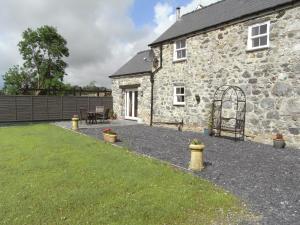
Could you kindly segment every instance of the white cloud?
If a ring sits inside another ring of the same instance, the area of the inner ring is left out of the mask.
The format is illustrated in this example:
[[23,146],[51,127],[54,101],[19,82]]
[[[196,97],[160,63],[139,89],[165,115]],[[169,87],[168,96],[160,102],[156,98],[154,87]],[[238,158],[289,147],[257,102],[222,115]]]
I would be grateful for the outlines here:
[[175,20],[175,16],[173,13],[173,7],[170,5],[171,4],[158,2],[155,6],[154,9],[155,16],[154,18],[156,25],[156,26],[154,30],[157,35],[159,35],[163,33]]
[[107,76],[111,74],[123,63],[137,51],[145,48],[150,40],[144,40],[152,33],[149,27],[145,27],[137,29],[129,16],[129,12],[134,0],[113,0],[107,1],[91,0],[87,1],[81,0],[76,1],[70,0],[53,0],[49,1],[41,0],[11,0],[9,1],[1,1],[0,6],[0,25],[1,29],[0,40],[0,74],[5,73],[9,67],[15,64],[22,64],[21,59],[19,54],[17,45],[21,38],[22,32],[29,27],[35,28],[46,24],[55,26],[62,35],[68,42],[68,47],[70,51],[70,56],[67,60],[69,66],[67,70],[68,75],[65,80],[74,84],[86,84],[95,79],[99,85],[110,86],[110,80]]
[[[157,35],[161,34],[171,26],[176,20],[175,8],[178,7],[166,2],[162,3],[163,2],[158,2],[155,7],[154,9],[155,13],[155,24],[156,22],[155,32]],[[199,5],[206,6],[219,1],[221,0],[192,0],[191,2],[186,5],[182,6],[180,6],[181,8],[181,13],[182,15],[188,13],[197,9]]]
[[[110,79],[107,77],[114,72],[124,63],[138,51],[143,50],[175,21],[174,6],[164,2],[158,2],[153,10],[155,14],[154,19],[155,26],[146,25],[140,28],[135,27],[134,23],[130,17],[129,12],[134,0],[112,0],[108,1],[90,0],[86,1],[82,0],[72,1],[74,0],[10,0],[10,1],[0,1],[0,25],[1,29],[0,38],[0,75],[6,72],[10,66],[23,63],[18,51],[17,45],[21,38],[22,32],[29,27],[34,28],[41,26],[45,24],[55,26],[62,35],[66,38],[70,52],[70,57],[67,59],[69,66],[67,70],[68,75],[66,80],[74,84],[84,85],[95,79],[98,85],[110,86]],[[194,0],[182,8],[183,13],[193,10],[197,7],[199,1]],[[205,4],[217,0],[204,0],[200,3]]]

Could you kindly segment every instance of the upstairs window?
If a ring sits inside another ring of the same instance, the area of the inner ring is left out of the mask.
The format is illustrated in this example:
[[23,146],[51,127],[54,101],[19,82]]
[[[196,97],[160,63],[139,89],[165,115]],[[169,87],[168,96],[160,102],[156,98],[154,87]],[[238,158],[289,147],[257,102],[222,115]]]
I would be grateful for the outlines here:
[[269,47],[270,31],[270,21],[263,23],[254,25],[249,27],[248,34],[248,50],[253,50],[258,49],[265,48]]
[[183,39],[175,41],[174,46],[174,61],[176,61],[185,60],[187,57],[186,40],[187,39]]
[[174,89],[174,100],[173,104],[176,105],[185,105],[185,88],[182,86],[175,86]]

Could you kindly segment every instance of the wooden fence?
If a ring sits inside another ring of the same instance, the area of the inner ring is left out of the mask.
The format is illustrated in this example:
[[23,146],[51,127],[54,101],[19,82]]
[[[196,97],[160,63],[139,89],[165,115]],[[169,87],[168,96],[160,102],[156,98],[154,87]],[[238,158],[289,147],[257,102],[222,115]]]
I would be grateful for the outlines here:
[[71,119],[74,114],[80,114],[80,108],[85,108],[90,111],[94,111],[97,106],[103,106],[107,109],[112,109],[112,97],[90,97],[56,96],[0,96],[0,122],[42,121],[50,121],[67,120]]

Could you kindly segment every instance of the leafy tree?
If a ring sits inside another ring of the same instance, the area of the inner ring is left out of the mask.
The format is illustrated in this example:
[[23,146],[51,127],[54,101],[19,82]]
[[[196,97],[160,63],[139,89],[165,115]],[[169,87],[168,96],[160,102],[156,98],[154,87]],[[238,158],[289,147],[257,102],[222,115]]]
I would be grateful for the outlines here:
[[79,90],[80,88],[84,90],[93,91],[105,91],[110,90],[105,87],[101,87],[96,85],[96,81],[91,81],[88,85],[84,86],[74,85],[69,84],[65,84],[65,89],[68,90],[72,90],[74,89]]
[[85,86],[73,85],[66,83],[64,86],[65,93],[72,93],[76,92],[78,94],[79,92],[83,95],[91,94],[96,93],[99,91],[101,92],[110,91],[110,89],[108,89],[105,87],[100,87],[96,85],[96,81],[92,81],[87,85]]
[[96,86],[96,81],[91,81],[88,85],[84,86],[83,89],[88,90],[95,90],[99,88]]
[[12,95],[24,94],[23,93],[24,89],[25,89],[31,86],[31,77],[24,69],[24,68],[18,66],[14,66],[8,70],[3,77],[4,82],[4,86],[3,90],[5,94]]
[[29,28],[23,32],[23,39],[18,43],[20,54],[22,55],[24,62],[24,67],[28,72],[28,73],[33,79],[32,85],[33,84],[32,88],[42,89],[55,88],[60,88],[64,86],[63,81],[64,76],[66,75],[65,70],[67,64],[64,60],[64,58],[69,56],[69,51],[67,47],[67,42],[57,31],[54,27],[48,26],[43,26],[34,30]]

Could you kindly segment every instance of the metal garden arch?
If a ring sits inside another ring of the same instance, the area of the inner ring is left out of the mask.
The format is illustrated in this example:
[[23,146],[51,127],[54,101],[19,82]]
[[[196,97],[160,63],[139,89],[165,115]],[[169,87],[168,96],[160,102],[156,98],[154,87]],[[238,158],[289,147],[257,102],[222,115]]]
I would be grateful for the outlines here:
[[213,102],[212,111],[212,119],[213,129],[215,130],[216,136],[222,136],[222,132],[230,133],[234,135],[234,140],[244,140],[245,132],[246,107],[246,96],[244,92],[240,87],[236,86],[225,85],[218,88],[215,93]]

